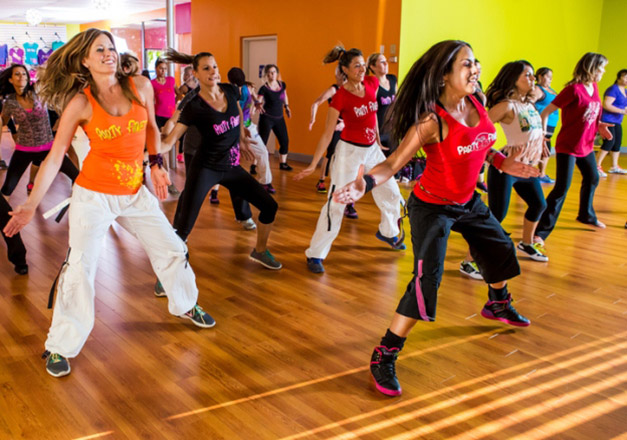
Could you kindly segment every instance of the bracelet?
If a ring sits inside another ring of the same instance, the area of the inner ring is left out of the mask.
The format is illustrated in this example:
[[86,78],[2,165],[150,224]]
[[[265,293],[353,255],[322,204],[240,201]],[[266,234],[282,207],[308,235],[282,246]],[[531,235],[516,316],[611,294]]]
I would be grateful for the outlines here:
[[495,149],[490,149],[486,157],[486,161],[492,165],[498,170],[500,170],[503,163],[506,158],[506,156],[502,154],[502,153]]
[[163,159],[162,154],[158,153],[153,155],[149,154],[149,166],[151,167],[155,165],[158,165],[159,169],[163,167]]
[[370,174],[365,174],[363,177],[366,183],[366,187],[365,191],[366,193],[372,190],[377,184],[376,179]]

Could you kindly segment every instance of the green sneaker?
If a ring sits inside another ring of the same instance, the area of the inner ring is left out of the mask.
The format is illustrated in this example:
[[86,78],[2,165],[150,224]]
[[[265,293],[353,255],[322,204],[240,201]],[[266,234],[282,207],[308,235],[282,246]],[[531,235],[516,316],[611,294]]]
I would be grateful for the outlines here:
[[254,248],[249,257],[251,260],[256,262],[262,265],[268,269],[274,270],[278,270],[282,268],[282,264],[276,260],[272,254],[266,249],[263,253],[258,253]]
[[50,353],[46,351],[43,356],[46,357],[46,371],[51,375],[55,377],[60,377],[68,375],[71,371],[70,364],[68,359],[56,353]]
[[197,304],[192,308],[192,309],[183,315],[179,316],[182,318],[191,320],[195,325],[204,328],[209,328],[214,327],[216,323],[214,319],[207,313]]

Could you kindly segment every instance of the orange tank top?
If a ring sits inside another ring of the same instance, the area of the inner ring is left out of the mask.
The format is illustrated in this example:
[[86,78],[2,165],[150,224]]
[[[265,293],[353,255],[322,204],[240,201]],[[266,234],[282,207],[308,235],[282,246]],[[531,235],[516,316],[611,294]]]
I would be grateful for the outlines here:
[[[137,193],[143,182],[143,162],[146,137],[147,112],[144,107],[133,101],[130,111],[122,116],[113,116],[107,113],[94,98],[89,87],[83,91],[92,105],[92,117],[90,121],[82,126],[90,142],[90,150],[83,163],[82,169],[76,181],[81,187],[97,192],[114,195],[131,195]],[[137,93],[134,85],[131,80],[133,91]]]

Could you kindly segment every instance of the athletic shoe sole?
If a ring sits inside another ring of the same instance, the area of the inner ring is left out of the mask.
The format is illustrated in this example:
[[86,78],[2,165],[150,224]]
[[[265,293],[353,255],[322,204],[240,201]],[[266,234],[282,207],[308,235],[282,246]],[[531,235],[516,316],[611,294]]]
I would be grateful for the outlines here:
[[155,296],[160,298],[164,297],[168,297],[167,296],[165,292],[157,292],[155,289],[154,294]]
[[517,247],[517,251],[518,251],[520,255],[524,256],[534,261],[541,262],[548,262],[549,260],[548,256],[544,255],[535,255],[529,254],[524,250],[520,248]]
[[471,274],[466,272],[460,268],[459,271],[464,275],[472,279],[476,280],[483,281],[483,276],[479,273],[473,273]]
[[273,270],[278,270],[282,268],[282,264],[278,263],[281,264],[277,267],[274,267],[267,264],[260,260],[255,258],[250,255],[249,254],[249,258],[250,260],[262,265],[263,266],[268,269]]
[[52,376],[57,378],[69,375],[71,371],[71,367],[72,366],[68,365],[68,370],[62,372],[56,373],[55,373],[51,371],[46,368],[47,373]]
[[400,396],[402,393],[402,389],[400,390],[393,390],[387,389],[378,384],[371,372],[371,377],[373,381],[375,388],[380,392],[385,395],[392,397]]
[[513,326],[522,327],[526,327],[530,325],[530,322],[511,321],[505,318],[501,318],[494,315],[491,311],[487,310],[484,308],[481,312],[481,316],[487,319],[496,320]]

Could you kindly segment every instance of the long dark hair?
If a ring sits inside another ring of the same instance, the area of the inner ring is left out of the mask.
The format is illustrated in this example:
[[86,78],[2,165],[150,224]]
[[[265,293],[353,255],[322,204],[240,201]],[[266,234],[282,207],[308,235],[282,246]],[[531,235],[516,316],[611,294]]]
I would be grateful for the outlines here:
[[448,40],[437,43],[433,46],[415,62],[409,71],[397,93],[396,100],[388,111],[385,126],[388,124],[395,139],[402,139],[410,128],[429,114],[435,112],[435,105],[444,87],[443,77],[452,71],[453,64],[460,50],[465,47],[472,48],[468,43],[458,40]]
[[206,52],[200,52],[195,55],[191,55],[179,52],[172,48],[168,48],[165,53],[161,58],[166,61],[170,61],[179,64],[191,64],[194,70],[197,71],[199,64],[199,60],[205,57],[214,57],[212,53]]
[[575,67],[573,74],[573,79],[565,85],[571,85],[577,83],[583,83],[592,82],[597,71],[602,65],[607,64],[608,60],[603,54],[588,52],[579,60]]
[[363,57],[362,51],[356,48],[352,48],[346,51],[342,45],[336,46],[327,53],[323,59],[323,64],[328,64],[337,61],[339,66],[341,75],[346,79],[346,75],[342,69],[342,67],[348,68],[350,64],[355,57],[361,56]]
[[523,73],[526,67],[530,67],[533,73],[533,67],[527,60],[517,60],[506,64],[502,67],[497,75],[486,91],[487,107],[490,108],[502,101],[510,98],[516,90],[516,83],[521,74]]
[[16,68],[22,68],[26,72],[27,80],[27,85],[25,88],[22,96],[29,96],[34,92],[34,88],[30,80],[29,70],[22,64],[13,64],[0,73],[0,97],[6,96],[10,94],[17,93],[14,87],[10,82],[9,79],[11,79],[13,72]]

